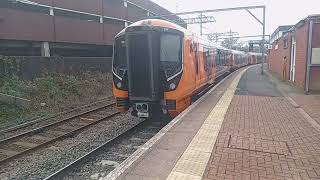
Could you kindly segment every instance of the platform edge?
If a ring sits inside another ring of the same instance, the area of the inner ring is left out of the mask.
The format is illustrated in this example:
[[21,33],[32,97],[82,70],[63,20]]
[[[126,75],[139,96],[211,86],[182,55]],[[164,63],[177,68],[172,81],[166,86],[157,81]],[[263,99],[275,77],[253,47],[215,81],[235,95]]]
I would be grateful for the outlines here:
[[215,86],[204,95],[195,102],[192,104],[185,110],[162,129],[153,137],[150,140],[137,150],[124,161],[116,168],[107,175],[107,176],[100,178],[100,180],[115,180],[127,172],[131,166],[135,164],[150,151],[151,148],[176,124],[187,114],[203,101],[205,98],[215,90],[223,83],[227,80],[232,76],[239,72],[242,68],[230,74],[225,78],[222,80]]

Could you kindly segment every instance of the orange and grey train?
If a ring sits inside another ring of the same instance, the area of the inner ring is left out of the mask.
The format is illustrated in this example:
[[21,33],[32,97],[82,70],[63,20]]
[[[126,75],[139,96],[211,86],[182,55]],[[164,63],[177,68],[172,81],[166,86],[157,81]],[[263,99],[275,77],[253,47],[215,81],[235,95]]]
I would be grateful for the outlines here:
[[256,53],[250,52],[248,53],[249,57],[249,62],[247,63],[251,65],[256,64],[261,64],[263,61],[263,57],[261,53]]
[[125,112],[131,108],[134,116],[145,118],[153,116],[160,112],[168,114],[172,117],[176,116],[188,107],[192,102],[193,96],[209,84],[214,83],[216,79],[226,73],[242,66],[248,64],[248,56],[246,59],[244,53],[230,50],[214,45],[199,38],[189,31],[177,25],[163,20],[155,19],[147,19],[132,24],[120,32],[115,38],[112,68],[113,76],[113,93],[116,99],[118,109]]

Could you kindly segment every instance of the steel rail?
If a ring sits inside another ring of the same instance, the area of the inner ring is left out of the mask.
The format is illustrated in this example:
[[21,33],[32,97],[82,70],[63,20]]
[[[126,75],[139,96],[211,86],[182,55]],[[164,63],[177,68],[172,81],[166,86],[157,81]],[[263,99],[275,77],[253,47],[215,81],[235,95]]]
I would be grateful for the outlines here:
[[[112,147],[112,144],[125,137],[140,128],[144,127],[148,121],[144,121],[129,129],[121,133],[121,134],[109,140],[98,147],[94,149],[77,159],[62,168],[50,175],[43,179],[46,180],[50,180],[61,179],[73,169],[75,168],[82,163],[83,163],[89,160],[90,158],[103,149]],[[219,81],[216,82],[206,87],[204,91],[208,92],[210,89],[218,85],[217,83],[229,75],[233,74],[233,72],[228,72],[230,73],[224,73],[223,75],[219,76]]]
[[72,109],[62,112],[54,114],[48,117],[41,117],[37,119],[31,120],[33,121],[28,122],[12,127],[10,127],[6,129],[0,130],[0,134],[5,133],[6,133],[20,129],[33,125],[37,123],[39,123],[50,119],[55,118],[59,116],[68,114],[88,107],[93,106],[96,104],[98,104],[104,102],[108,99],[112,98],[112,96],[108,96],[110,97],[103,98],[103,99],[96,102],[84,105],[77,108]]
[[44,146],[52,143],[65,138],[69,137],[69,136],[78,132],[93,125],[98,123],[107,119],[109,119],[119,114],[120,114],[120,112],[116,112],[109,115],[107,116],[99,119],[88,124],[78,128],[65,133],[59,136],[53,138],[49,140],[34,147],[27,149],[16,154],[0,160],[0,164],[2,164],[8,161],[16,158],[29,152],[34,151]]
[[45,180],[49,180],[62,179],[63,176],[69,172],[69,170],[73,169],[74,168],[83,162],[87,161],[89,157],[93,156],[101,150],[105,148],[110,148],[112,145],[114,143],[123,138],[124,138],[134,132],[138,129],[143,128],[146,124],[151,123],[148,121],[144,121],[140,123],[116,136],[104,143],[98,147],[94,149],[77,159],[52,174],[45,178],[43,179]]
[[[126,131],[125,131],[104,143],[98,147],[94,149],[77,159],[62,168],[50,175],[43,179],[46,180],[50,180],[61,179],[73,169],[75,168],[82,163],[88,161],[91,156],[93,156],[100,151],[105,148],[109,148],[112,147],[112,144],[125,137],[140,128],[144,127],[148,121],[144,121],[140,123],[131,128]],[[228,73],[224,73],[218,77],[219,79],[218,81],[206,87],[204,91],[208,92],[211,88],[221,85],[218,82],[222,80],[232,74],[233,74],[234,71]],[[239,69],[243,67],[238,68]]]
[[59,121],[54,122],[40,127],[17,135],[13,136],[10,137],[2,140],[0,140],[0,144],[5,143],[5,142],[13,140],[20,137],[43,131],[43,130],[52,126],[60,124],[73,119],[99,110],[105,108],[115,105],[117,103],[113,103],[105,105],[86,111],[81,113],[74,115],[70,117],[65,118]]

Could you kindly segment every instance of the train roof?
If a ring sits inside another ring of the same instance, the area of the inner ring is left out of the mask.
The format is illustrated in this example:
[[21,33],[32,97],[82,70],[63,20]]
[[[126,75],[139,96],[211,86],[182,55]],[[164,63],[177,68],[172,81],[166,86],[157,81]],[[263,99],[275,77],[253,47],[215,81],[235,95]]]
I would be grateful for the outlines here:
[[129,25],[117,34],[116,37],[122,35],[125,31],[126,29],[130,27],[141,26],[153,26],[164,27],[177,30],[182,32],[187,35],[192,35],[193,33],[191,31],[184,28],[176,24],[172,23],[171,22],[159,19],[144,19],[146,20],[141,20]]
[[121,36],[125,31],[128,27],[143,26],[153,26],[164,27],[177,30],[182,32],[186,35],[184,36],[191,36],[196,39],[197,39],[199,43],[203,44],[205,46],[216,48],[221,50],[230,51],[234,53],[241,54],[245,54],[245,52],[241,51],[232,50],[224,47],[218,44],[201,38],[191,31],[180,26],[171,22],[165,20],[159,19],[144,19],[146,20],[141,20],[129,25],[117,34],[116,37]]
[[233,50],[229,50],[234,54],[247,54],[247,53],[243,51]]
[[[262,53],[250,52],[247,54],[253,55],[262,56]],[[266,54],[265,53],[265,55],[266,55]]]

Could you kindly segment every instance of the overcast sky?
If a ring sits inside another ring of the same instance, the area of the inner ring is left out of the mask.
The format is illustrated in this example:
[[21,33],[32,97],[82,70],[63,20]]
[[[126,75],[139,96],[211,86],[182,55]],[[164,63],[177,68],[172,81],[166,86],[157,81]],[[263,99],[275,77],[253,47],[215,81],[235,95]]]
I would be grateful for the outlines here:
[[[296,24],[300,20],[312,14],[320,14],[320,0],[152,0],[155,2],[173,12],[177,12],[212,9],[243,6],[266,5],[267,9],[266,22],[267,23],[266,30],[266,34],[270,34],[280,25],[287,25]],[[238,32],[242,36],[262,34],[262,26],[252,17],[246,11],[232,11],[228,12],[224,12],[209,14],[214,16],[217,22],[208,24],[205,25],[204,33],[215,32],[225,32],[230,30]],[[193,25],[188,28],[197,33],[199,33],[199,25]],[[252,12],[262,19],[262,10],[256,10]]]

